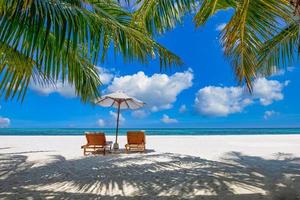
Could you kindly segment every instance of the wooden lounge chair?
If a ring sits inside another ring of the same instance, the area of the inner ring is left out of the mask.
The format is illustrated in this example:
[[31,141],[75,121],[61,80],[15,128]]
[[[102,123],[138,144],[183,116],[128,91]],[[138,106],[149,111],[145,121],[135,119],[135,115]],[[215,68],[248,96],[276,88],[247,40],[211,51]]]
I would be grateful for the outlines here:
[[86,133],[87,144],[86,144],[81,147],[83,150],[84,151],[84,155],[86,155],[89,153],[95,154],[101,152],[102,152],[104,156],[107,149],[111,150],[112,142],[108,141],[106,141],[106,138],[104,133]]
[[128,131],[127,134],[127,144],[125,146],[127,152],[130,151],[145,151],[145,146],[146,142],[145,133],[142,131]]

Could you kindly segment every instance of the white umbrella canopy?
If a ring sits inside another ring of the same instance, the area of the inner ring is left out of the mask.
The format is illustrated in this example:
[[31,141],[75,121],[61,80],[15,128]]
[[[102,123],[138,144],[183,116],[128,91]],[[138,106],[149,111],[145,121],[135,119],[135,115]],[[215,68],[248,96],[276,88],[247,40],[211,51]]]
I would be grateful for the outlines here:
[[122,92],[116,92],[114,93],[108,94],[103,96],[100,98],[96,99],[95,103],[98,105],[105,107],[113,107],[118,109],[117,120],[116,133],[116,137],[114,145],[114,149],[119,149],[119,146],[117,142],[119,126],[119,121],[120,109],[138,109],[144,106],[146,104],[145,103],[139,100],[129,96],[126,94]]
[[122,92],[117,92],[106,95],[102,96],[102,97],[97,99],[96,101],[96,105],[97,104],[104,107],[111,107],[123,109],[138,109],[144,106],[145,104],[145,103],[141,101],[129,96],[126,94]]

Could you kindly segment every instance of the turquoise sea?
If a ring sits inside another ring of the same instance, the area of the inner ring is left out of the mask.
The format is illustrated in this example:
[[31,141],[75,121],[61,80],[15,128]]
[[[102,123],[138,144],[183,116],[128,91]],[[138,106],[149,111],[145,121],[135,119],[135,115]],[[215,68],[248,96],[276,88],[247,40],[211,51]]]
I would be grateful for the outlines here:
[[[269,134],[269,135],[292,134],[300,134],[300,128],[145,128],[147,135],[207,135],[264,135]],[[31,129],[27,128],[23,129],[19,128],[5,128],[0,130],[0,135],[83,135],[85,131],[102,131],[109,135],[115,135],[115,129],[111,128],[98,129],[82,128],[60,128],[56,129],[52,128],[46,129],[47,128]],[[120,130],[120,135],[125,135],[127,130],[141,130],[132,128],[128,129],[122,128]]]

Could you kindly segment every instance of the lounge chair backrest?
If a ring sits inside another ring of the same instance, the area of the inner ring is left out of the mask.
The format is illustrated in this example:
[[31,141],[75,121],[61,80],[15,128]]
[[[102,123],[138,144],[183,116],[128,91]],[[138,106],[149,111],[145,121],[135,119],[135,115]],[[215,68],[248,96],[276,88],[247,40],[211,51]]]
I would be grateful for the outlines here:
[[128,144],[146,144],[145,133],[142,131],[128,131],[127,134],[127,140]]
[[101,133],[86,133],[86,137],[88,145],[105,145],[106,143],[106,139],[105,134],[100,132]]

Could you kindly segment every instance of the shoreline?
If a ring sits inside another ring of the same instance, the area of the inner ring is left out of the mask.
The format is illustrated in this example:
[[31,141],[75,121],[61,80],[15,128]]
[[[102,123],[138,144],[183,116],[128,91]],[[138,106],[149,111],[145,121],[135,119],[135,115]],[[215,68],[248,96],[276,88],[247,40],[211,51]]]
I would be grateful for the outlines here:
[[[205,136],[222,136],[220,137],[227,136],[281,136],[300,135],[300,133],[288,133],[280,134],[276,133],[270,134],[271,133],[255,134],[169,134],[171,135],[165,134],[147,134],[147,131],[146,134],[148,136],[159,136],[163,137],[168,136],[175,136],[179,137],[190,136],[200,137]],[[86,133],[82,133],[82,135],[76,134],[34,134],[31,135],[27,134],[0,134],[0,137],[10,137],[19,136],[17,137],[24,136],[39,136],[37,137],[44,136],[75,136],[84,137]],[[111,136],[115,136],[115,134],[108,134],[104,132],[106,136],[111,137]],[[126,133],[124,134],[120,134],[119,132],[119,136],[123,136],[126,137]],[[103,131],[99,131],[97,132],[101,132]]]

